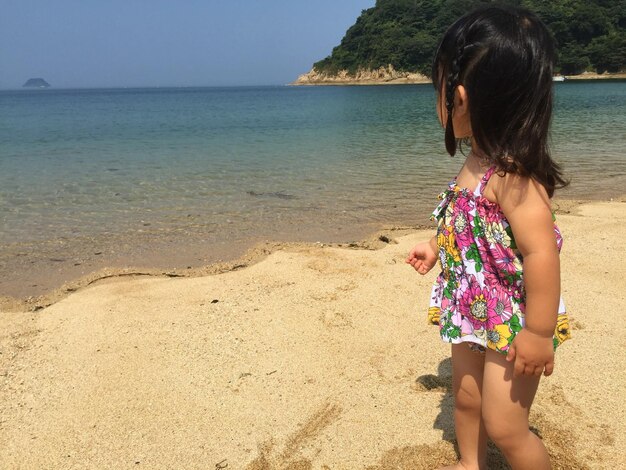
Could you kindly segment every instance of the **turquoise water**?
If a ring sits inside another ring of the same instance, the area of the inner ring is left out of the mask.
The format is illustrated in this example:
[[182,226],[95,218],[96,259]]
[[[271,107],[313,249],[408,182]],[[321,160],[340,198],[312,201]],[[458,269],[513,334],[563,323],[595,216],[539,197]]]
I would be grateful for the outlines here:
[[[371,227],[394,223],[425,224],[438,192],[458,170],[462,160],[448,158],[443,147],[443,135],[434,112],[434,89],[429,85],[381,87],[281,87],[0,91],[0,245],[39,243],[83,237],[117,236],[192,237],[211,242],[211,236],[241,240],[258,237],[305,238],[308,232],[323,233],[327,226],[335,235],[354,226]],[[621,194],[626,175],[626,158],[622,149],[626,132],[626,81],[564,82],[556,85],[557,101],[552,135],[554,156],[562,163],[573,184],[560,196],[594,198]]]

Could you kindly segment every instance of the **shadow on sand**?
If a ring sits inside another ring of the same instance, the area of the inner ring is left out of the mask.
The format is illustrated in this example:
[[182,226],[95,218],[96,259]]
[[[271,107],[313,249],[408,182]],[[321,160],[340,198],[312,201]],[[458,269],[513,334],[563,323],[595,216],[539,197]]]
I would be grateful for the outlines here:
[[[428,374],[417,377],[411,388],[417,393],[436,393],[441,396],[440,411],[433,424],[434,429],[442,430],[442,441],[432,445],[417,445],[391,448],[383,453],[376,464],[368,466],[365,470],[431,470],[457,462],[459,457],[454,428],[454,401],[452,389],[452,370],[451,359],[447,358],[438,365],[437,375]],[[247,466],[245,470],[313,470],[313,462],[302,455],[300,451],[324,429],[341,419],[342,410],[339,404],[326,403],[316,412],[280,447],[273,441],[260,444],[258,456]],[[581,462],[573,451],[576,447],[576,441],[568,430],[558,425],[551,419],[546,418],[542,413],[534,412],[531,416],[531,430],[544,440],[550,454],[553,470],[587,470],[589,466]],[[501,452],[493,444],[489,442],[487,459],[489,470],[502,470],[510,468]],[[321,470],[335,470],[323,464]]]

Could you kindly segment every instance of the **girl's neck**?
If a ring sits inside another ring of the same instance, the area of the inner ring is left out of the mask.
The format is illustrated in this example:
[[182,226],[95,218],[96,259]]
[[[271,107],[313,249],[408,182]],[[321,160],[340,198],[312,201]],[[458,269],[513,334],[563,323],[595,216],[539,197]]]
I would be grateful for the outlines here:
[[468,154],[462,167],[456,178],[457,185],[463,188],[467,188],[473,191],[474,189],[479,183],[481,179],[488,170],[490,166],[489,161],[474,151],[472,147],[472,151]]
[[473,143],[472,148],[470,152],[467,156],[464,165],[470,173],[475,174],[480,174],[485,172],[489,167],[490,163],[485,154]]

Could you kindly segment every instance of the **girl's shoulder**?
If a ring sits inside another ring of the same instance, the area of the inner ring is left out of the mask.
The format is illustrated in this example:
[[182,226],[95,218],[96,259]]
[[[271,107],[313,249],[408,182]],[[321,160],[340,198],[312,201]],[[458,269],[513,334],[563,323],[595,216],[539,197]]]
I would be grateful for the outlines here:
[[551,208],[551,202],[547,192],[543,185],[533,178],[515,173],[495,169],[486,184],[483,192],[483,196],[490,201],[500,206],[505,214],[510,211],[520,206],[537,206],[537,208]]

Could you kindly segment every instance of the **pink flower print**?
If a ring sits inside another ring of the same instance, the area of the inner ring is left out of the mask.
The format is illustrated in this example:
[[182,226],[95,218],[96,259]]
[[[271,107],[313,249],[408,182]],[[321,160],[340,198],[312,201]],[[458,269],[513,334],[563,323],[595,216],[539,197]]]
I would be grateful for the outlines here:
[[440,322],[442,324],[449,320],[450,318],[454,316],[454,305],[448,298],[444,297],[442,300],[441,305]]
[[440,325],[442,325],[447,321],[449,316],[452,311],[452,302],[446,297],[444,297],[441,301],[441,310],[439,314]]
[[474,327],[472,323],[467,318],[463,318],[461,324],[461,336],[464,336],[468,335],[473,334],[474,330]]
[[482,204],[477,204],[476,207],[476,213],[479,218],[485,223],[491,222],[495,220],[493,220],[493,216],[488,219],[488,214],[492,214],[488,207]]
[[[484,205],[486,204],[477,204],[476,211],[478,215],[483,221],[486,224],[501,223],[503,217],[498,207],[492,204]],[[484,200],[488,202],[485,198]]]
[[473,208],[470,204],[470,200],[467,196],[462,193],[461,193],[455,202],[455,211],[459,211],[468,214],[472,211]]
[[458,246],[461,250],[471,245],[473,241],[471,226],[465,212],[458,211],[452,221],[452,225],[456,234],[456,241]]
[[[469,289],[469,283],[467,278],[465,277],[461,277],[458,282],[458,288],[457,286],[458,291],[461,295],[456,297],[458,298],[463,295],[463,293]],[[474,276],[470,276],[473,278],[474,282],[475,280]]]
[[496,298],[496,302],[495,311],[496,315],[498,315],[502,322],[508,321],[512,317],[513,313],[513,308],[510,296],[506,289],[495,287],[494,286],[492,295]]
[[487,282],[489,283],[494,282],[499,282],[499,278],[494,257],[489,247],[481,244],[478,246],[478,250],[483,266],[483,273]]
[[514,275],[523,269],[518,258],[513,251],[509,248],[496,244],[491,251],[495,264],[501,272]]
[[494,329],[498,325],[503,324],[503,320],[497,312],[497,308],[498,304],[497,299],[492,298],[492,302],[493,308],[488,310],[488,316],[487,320],[485,324],[487,331]]
[[497,315],[495,310],[497,303],[497,299],[491,295],[489,289],[483,288],[475,281],[475,277],[471,276],[468,288],[463,292],[459,302],[459,308],[461,313],[474,325],[475,329],[483,329],[502,322]]
[[486,266],[482,273],[483,274],[484,284],[489,287],[497,286],[502,284],[502,280],[498,273],[494,270],[492,266]]
[[561,251],[563,243],[563,239],[559,229],[555,223],[554,227],[555,235],[556,235],[557,247],[559,251]]

